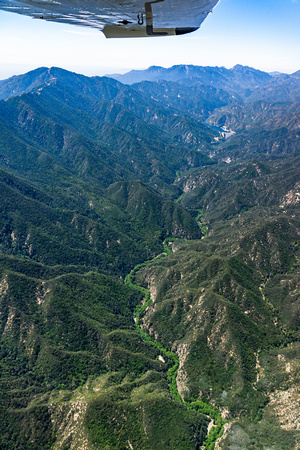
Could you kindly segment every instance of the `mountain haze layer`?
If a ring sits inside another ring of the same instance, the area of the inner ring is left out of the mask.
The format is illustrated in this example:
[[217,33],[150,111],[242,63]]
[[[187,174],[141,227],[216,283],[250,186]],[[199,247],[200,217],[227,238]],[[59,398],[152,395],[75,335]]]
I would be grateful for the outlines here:
[[231,69],[193,66],[155,67],[118,76],[90,78],[58,68],[41,68],[0,82],[0,350],[1,354],[0,449],[207,449],[298,449],[300,444],[298,405],[300,317],[299,284],[299,146],[300,134],[299,97],[300,79],[297,73],[272,75],[239,65]]

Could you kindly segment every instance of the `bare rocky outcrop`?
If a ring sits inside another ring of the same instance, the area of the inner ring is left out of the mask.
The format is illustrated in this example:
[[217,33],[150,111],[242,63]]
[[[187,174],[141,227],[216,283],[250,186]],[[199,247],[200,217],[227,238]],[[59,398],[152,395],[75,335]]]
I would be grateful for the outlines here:
[[188,355],[190,346],[188,343],[182,343],[178,345],[177,350],[177,354],[179,358],[179,369],[178,369],[176,381],[177,389],[181,397],[184,399],[185,395],[189,393],[189,389],[187,385],[188,379],[186,371],[183,366],[186,359]]
[[291,190],[286,193],[282,199],[280,206],[281,207],[286,207],[292,205],[297,205],[300,201],[300,183],[296,183],[294,189]]
[[77,395],[77,398],[69,402],[54,402],[49,404],[48,408],[51,415],[51,422],[56,434],[56,441],[53,447],[53,450],[61,450],[67,447],[71,450],[90,450],[93,448],[88,439],[84,424],[84,419],[88,404],[84,396]]

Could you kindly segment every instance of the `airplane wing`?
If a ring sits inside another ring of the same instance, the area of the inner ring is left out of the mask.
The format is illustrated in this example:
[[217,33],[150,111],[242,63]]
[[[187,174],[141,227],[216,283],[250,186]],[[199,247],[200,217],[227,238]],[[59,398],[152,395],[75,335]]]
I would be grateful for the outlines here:
[[188,33],[197,29],[220,0],[154,0],[146,2],[142,0],[27,0],[0,0],[0,10],[18,13],[40,19],[76,25],[88,26],[99,29],[109,38],[114,37],[132,37],[178,35]]

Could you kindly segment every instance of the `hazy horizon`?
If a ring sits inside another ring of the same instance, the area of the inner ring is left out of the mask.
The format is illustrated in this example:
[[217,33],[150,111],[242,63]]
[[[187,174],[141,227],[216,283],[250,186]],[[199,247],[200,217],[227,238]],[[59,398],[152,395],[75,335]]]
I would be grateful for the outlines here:
[[[76,71],[76,68],[71,69],[63,67],[55,66],[38,66],[31,69],[27,70],[23,72],[15,73],[11,73],[13,70],[13,68],[7,70],[8,75],[1,78],[0,76],[0,81],[3,81],[12,77],[26,74],[27,73],[38,69],[44,67],[50,68],[52,67],[56,67],[72,72],[83,75],[92,77],[93,76],[108,76],[108,77],[116,75],[122,75],[134,70],[139,71],[148,70],[151,66],[145,67],[146,68],[136,69],[137,68],[132,69],[128,68],[127,70],[123,70],[112,72],[105,71],[105,68],[103,68],[103,73],[93,73],[93,71],[90,67],[86,69],[88,70],[82,71],[80,67]],[[294,72],[290,73],[278,71],[274,70],[274,71],[267,72],[262,70],[263,72],[269,73],[270,75],[275,74],[292,75],[300,70],[300,68]],[[190,66],[205,67],[210,67],[214,68],[219,67],[224,67],[228,70],[232,70],[234,66],[230,67],[222,66],[204,66],[193,64],[189,64]],[[169,66],[159,66],[153,65],[153,66],[160,67],[167,69],[177,66],[178,64],[173,64],[175,65]],[[257,67],[249,66],[241,65],[245,67],[250,67],[256,70],[261,70]],[[92,71],[89,74],[89,68]],[[188,64],[180,64],[178,65],[186,65]],[[1,67],[0,69],[0,73],[1,75]]]

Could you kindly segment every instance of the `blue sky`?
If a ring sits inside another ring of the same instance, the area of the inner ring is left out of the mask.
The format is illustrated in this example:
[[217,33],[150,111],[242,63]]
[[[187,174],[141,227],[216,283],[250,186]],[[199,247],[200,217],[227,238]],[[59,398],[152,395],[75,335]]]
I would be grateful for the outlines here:
[[0,12],[0,79],[27,71],[40,66],[57,66],[88,75],[100,75],[125,72],[132,69],[142,69],[154,65],[169,67],[175,64],[187,64],[231,67],[237,64],[248,65],[264,71],[278,71],[290,73],[300,70],[300,0],[222,0],[197,32],[184,36],[173,37],[107,40],[101,32],[88,28],[46,22],[15,14]]

